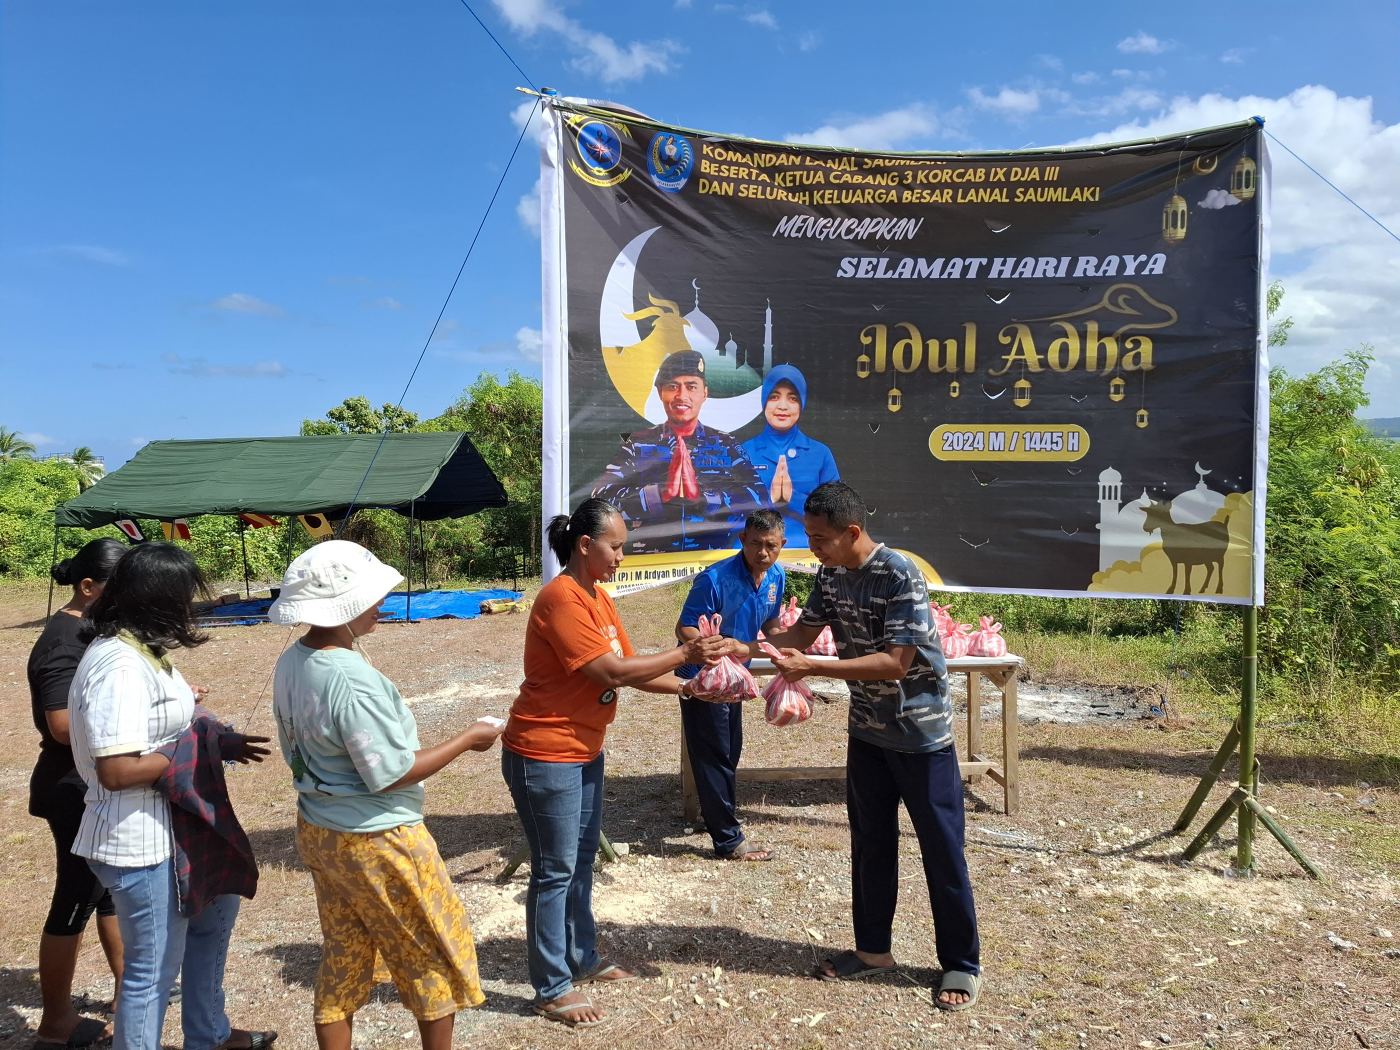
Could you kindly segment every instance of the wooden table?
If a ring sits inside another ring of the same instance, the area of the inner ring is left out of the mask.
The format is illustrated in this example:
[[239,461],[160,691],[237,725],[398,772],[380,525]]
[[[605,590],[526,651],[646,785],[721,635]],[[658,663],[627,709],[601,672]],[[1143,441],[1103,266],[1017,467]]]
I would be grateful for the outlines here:
[[[1004,657],[965,657],[948,660],[949,675],[961,673],[966,675],[968,724],[964,758],[959,764],[965,780],[974,781],[986,776],[1003,788],[1003,812],[1010,816],[1019,809],[1019,758],[1016,671],[1025,662],[1018,656],[1009,654]],[[995,761],[983,752],[981,701],[978,678],[988,680],[1003,696],[1001,761]],[[737,773],[740,780],[781,781],[840,779],[845,776],[845,767],[786,767],[754,768],[741,766]],[[682,724],[681,747],[681,773],[684,820],[694,823],[700,822],[699,802]],[[755,659],[749,667],[755,677],[767,677],[776,673],[770,659]],[[818,660],[835,658],[814,657]]]

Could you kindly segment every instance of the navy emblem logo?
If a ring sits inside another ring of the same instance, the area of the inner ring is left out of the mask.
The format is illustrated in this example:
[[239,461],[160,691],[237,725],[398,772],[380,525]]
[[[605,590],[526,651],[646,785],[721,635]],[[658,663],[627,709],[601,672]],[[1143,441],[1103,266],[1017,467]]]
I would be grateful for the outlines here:
[[690,142],[683,136],[670,132],[658,132],[652,139],[647,152],[647,169],[652,182],[661,190],[671,193],[679,192],[686,184],[694,168],[694,153]]
[[778,600],[776,583],[770,583],[768,591],[768,601],[770,604]]
[[596,119],[584,119],[574,124],[576,136],[575,146],[579,160],[569,157],[569,165],[576,175],[595,186],[607,188],[618,185],[631,176],[631,170],[622,166],[622,135],[609,123]]

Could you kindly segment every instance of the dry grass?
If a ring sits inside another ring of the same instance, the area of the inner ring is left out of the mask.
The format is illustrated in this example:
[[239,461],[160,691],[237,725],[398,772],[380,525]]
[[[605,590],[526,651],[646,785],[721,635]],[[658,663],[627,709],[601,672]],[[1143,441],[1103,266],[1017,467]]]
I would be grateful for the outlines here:
[[[895,950],[907,969],[885,983],[832,985],[805,976],[822,953],[849,945],[848,843],[841,782],[752,784],[740,792],[748,833],[779,851],[768,865],[718,865],[679,819],[677,721],[671,701],[632,693],[623,698],[609,744],[606,832],[632,852],[599,872],[595,897],[610,952],[643,968],[648,979],[598,992],[614,1023],[599,1032],[573,1033],[529,1016],[523,940],[523,875],[503,887],[493,877],[521,841],[494,755],[467,757],[428,785],[430,823],[473,919],[489,1002],[459,1019],[457,1043],[474,1047],[869,1047],[1400,1046],[1397,940],[1377,932],[1400,931],[1395,783],[1360,787],[1367,766],[1332,747],[1309,747],[1283,726],[1264,733],[1265,798],[1329,878],[1311,883],[1268,838],[1260,840],[1257,878],[1227,878],[1229,836],[1189,867],[1174,863],[1182,840],[1163,838],[1223,732],[1223,711],[1173,693],[1175,717],[1124,725],[1023,725],[1023,810],[1013,818],[998,814],[993,784],[974,784],[968,794],[968,853],[978,897],[988,984],[978,1012],[950,1017],[932,1010],[933,936],[913,835],[906,836]],[[234,798],[263,863],[262,887],[240,916],[226,977],[234,1021],[279,1028],[289,1050],[312,1047],[308,1007],[320,940],[310,885],[293,849],[294,800],[281,762],[273,761],[233,777]],[[0,698],[8,744],[0,758],[0,803],[8,861],[0,870],[0,1047],[28,1046],[36,1013],[35,952],[52,859],[46,830],[24,812],[34,745],[22,664],[43,616],[43,591],[32,587],[0,591]],[[524,617],[383,627],[366,647],[415,704],[425,741],[482,712],[503,714],[515,692]],[[266,680],[287,631],[261,627],[220,629],[212,642],[180,659],[188,677],[216,688],[211,700],[226,714],[267,729]],[[750,714],[745,761],[752,765],[840,763],[845,711],[831,704],[803,726],[776,730]],[[1115,687],[1148,685],[1151,664],[1090,642],[1083,650],[1030,640],[1032,674]],[[415,1046],[411,1022],[385,986],[356,1024],[360,1046]],[[678,596],[662,592],[627,599],[621,607],[639,646],[664,642]],[[78,986],[98,1000],[111,993],[93,947],[81,962]],[[1329,932],[1358,946],[1339,951]]]

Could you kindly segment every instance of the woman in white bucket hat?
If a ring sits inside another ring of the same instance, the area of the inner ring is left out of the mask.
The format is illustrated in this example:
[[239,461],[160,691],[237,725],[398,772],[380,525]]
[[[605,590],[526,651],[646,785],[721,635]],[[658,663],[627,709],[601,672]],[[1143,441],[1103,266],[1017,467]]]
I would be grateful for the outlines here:
[[309,630],[280,656],[274,679],[274,701],[280,745],[298,792],[298,848],[313,877],[324,943],[314,994],[314,1021],[320,1050],[350,1050],[353,1015],[370,997],[378,955],[387,966],[404,1005],[416,1017],[425,1050],[450,1048],[456,1011],[483,1002],[470,927],[434,841],[423,823],[423,782],[467,751],[488,751],[503,728],[492,721],[479,721],[437,746],[421,748],[414,719],[396,687],[359,652],[356,641],[377,627],[383,601],[403,577],[357,543],[329,539],[309,549],[290,564],[268,618],[277,624],[308,624]]

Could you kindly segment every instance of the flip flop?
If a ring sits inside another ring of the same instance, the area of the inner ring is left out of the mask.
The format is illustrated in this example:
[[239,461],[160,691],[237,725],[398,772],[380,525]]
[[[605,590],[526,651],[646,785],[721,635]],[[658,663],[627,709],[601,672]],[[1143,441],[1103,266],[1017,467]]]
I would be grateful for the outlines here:
[[[898,966],[871,966],[863,961],[854,950],[845,950],[827,959],[814,969],[814,976],[826,981],[858,980],[872,975],[895,972]],[[823,967],[829,967],[833,972],[828,974]]]
[[80,1019],[66,1040],[35,1039],[31,1050],[75,1050],[111,1040],[112,1036],[105,1023],[95,1018],[84,1017]]
[[[575,986],[580,986],[591,983],[620,983],[636,979],[636,974],[625,971],[620,965],[606,961],[602,961],[594,969],[579,977],[574,982]],[[615,973],[620,974],[627,974],[624,976],[609,976]]]
[[[249,1039],[248,1047],[234,1047],[227,1039],[217,1050],[264,1050],[278,1039],[277,1031],[249,1031],[245,1031]],[[244,1031],[235,1029],[228,1038],[233,1039],[233,1032]]]
[[981,976],[959,971],[948,971],[943,974],[938,990],[940,994],[946,991],[966,993],[969,999],[961,1003],[947,1003],[935,997],[935,1004],[938,1009],[949,1012],[960,1012],[968,1010],[977,1002],[980,992]]
[[720,859],[726,861],[767,862],[772,860],[773,854],[771,850],[765,847],[760,847],[743,840],[734,850],[722,853],[717,852],[716,856]]
[[597,1027],[604,1024],[606,1019],[587,1021],[569,1019],[567,1015],[572,1012],[592,1008],[591,1000],[586,998],[577,1002],[566,1004],[558,1004],[550,1005],[538,1002],[533,1005],[534,1012],[548,1020],[562,1024],[571,1029],[583,1029]]

